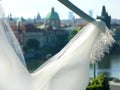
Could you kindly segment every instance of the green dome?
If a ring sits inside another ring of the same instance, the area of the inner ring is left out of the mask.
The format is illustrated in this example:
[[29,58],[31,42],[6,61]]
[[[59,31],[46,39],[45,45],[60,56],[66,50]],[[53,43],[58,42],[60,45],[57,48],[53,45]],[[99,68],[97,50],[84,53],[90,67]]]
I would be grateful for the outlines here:
[[54,8],[52,8],[51,12],[47,15],[46,20],[59,20],[59,16],[57,12],[54,11]]
[[45,27],[59,28],[60,28],[60,23],[59,14],[58,16],[57,12],[54,11],[54,8],[52,8],[51,11],[47,16],[45,22]]

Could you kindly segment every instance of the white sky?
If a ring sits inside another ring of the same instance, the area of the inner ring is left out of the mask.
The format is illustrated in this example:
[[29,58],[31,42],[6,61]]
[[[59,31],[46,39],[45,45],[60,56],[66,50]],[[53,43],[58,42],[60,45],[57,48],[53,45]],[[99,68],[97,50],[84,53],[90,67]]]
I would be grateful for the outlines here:
[[[37,13],[41,13],[40,14],[42,18],[46,17],[46,15],[50,12],[52,7],[54,7],[56,12],[58,12],[59,15],[61,19],[67,19],[68,17],[68,12],[72,11],[70,10],[59,2],[58,0],[2,0],[0,1],[2,5],[2,7],[3,7],[7,17],[11,12],[13,18],[14,17],[19,17],[23,16],[25,18],[35,18],[33,17],[37,15]],[[89,10],[93,10],[94,17],[96,17],[96,15],[100,15],[101,13],[102,6],[105,5],[108,12],[108,14],[112,16],[112,18],[115,18],[120,19],[120,0],[69,0],[72,2],[78,7],[84,11],[84,12],[88,13]],[[79,16],[77,16],[74,14],[77,18]]]

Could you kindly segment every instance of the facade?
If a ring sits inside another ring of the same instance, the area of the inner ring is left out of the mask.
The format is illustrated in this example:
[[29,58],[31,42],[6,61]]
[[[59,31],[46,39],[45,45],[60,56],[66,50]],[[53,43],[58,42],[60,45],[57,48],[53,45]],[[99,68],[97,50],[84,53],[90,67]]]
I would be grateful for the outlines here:
[[63,47],[66,43],[67,39],[67,32],[64,30],[44,30],[36,29],[38,30],[34,29],[36,30],[26,30],[24,34],[24,39],[23,37],[24,41],[23,46],[24,54],[26,59],[34,58],[38,57],[36,58],[42,59],[46,59],[47,55],[51,54],[50,55],[52,56],[53,55],[63,48]]
[[32,30],[30,31],[31,30],[27,31],[24,33],[24,46],[27,46],[27,42],[32,39],[37,40],[39,43],[39,47],[49,46],[54,47],[57,43],[58,36],[59,38],[61,35],[61,37],[66,35],[67,34],[66,31],[62,30],[51,30],[47,31],[43,30]]

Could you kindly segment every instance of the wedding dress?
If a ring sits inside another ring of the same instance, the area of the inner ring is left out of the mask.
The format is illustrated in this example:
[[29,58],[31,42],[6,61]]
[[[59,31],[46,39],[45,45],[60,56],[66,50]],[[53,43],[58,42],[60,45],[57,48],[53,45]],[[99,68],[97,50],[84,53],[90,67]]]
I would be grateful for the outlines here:
[[106,26],[102,21],[95,21],[87,25],[69,42],[61,51],[51,58],[44,64],[32,73],[29,73],[26,67],[25,61],[21,50],[17,40],[14,35],[4,15],[4,13],[2,7],[0,7],[0,58],[0,90],[85,90],[89,80],[89,66],[90,62],[94,63],[96,60],[100,60],[100,58],[104,56],[104,52],[106,51],[110,51],[108,49],[114,41],[110,32]]

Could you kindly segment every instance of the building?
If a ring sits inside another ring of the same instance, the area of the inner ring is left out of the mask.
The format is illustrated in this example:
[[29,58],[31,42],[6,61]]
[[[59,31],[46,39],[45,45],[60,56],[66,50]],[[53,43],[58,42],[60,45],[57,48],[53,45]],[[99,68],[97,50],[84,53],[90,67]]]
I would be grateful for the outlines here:
[[51,54],[49,55],[53,55],[63,48],[66,43],[68,42],[66,42],[67,40],[67,32],[65,30],[55,29],[57,30],[50,29],[52,30],[38,29],[37,28],[31,29],[32,30],[26,28],[25,33],[23,33],[24,38],[23,41],[24,39],[23,48],[25,49],[23,49],[25,53],[25,58],[28,59],[30,59],[27,57],[37,57],[41,59],[46,57],[46,55]]
[[52,8],[50,14],[49,12],[46,18],[45,23],[44,25],[46,29],[50,29],[48,28],[52,29],[50,28],[55,29],[59,29],[61,27],[60,23],[60,19],[58,14],[59,13],[55,12],[54,8]]
[[68,19],[72,21],[74,17],[73,13],[71,12],[69,12],[68,17]]
[[89,10],[89,16],[93,17],[93,10]]
[[66,32],[63,30],[47,30],[49,31],[44,30],[40,30],[34,29],[36,30],[26,30],[26,32],[24,34],[24,46],[28,47],[27,46],[27,42],[29,42],[29,41],[34,39],[35,40],[39,42],[39,46],[40,48],[46,46],[51,47],[55,47],[57,45],[58,37],[61,37],[66,35]]

